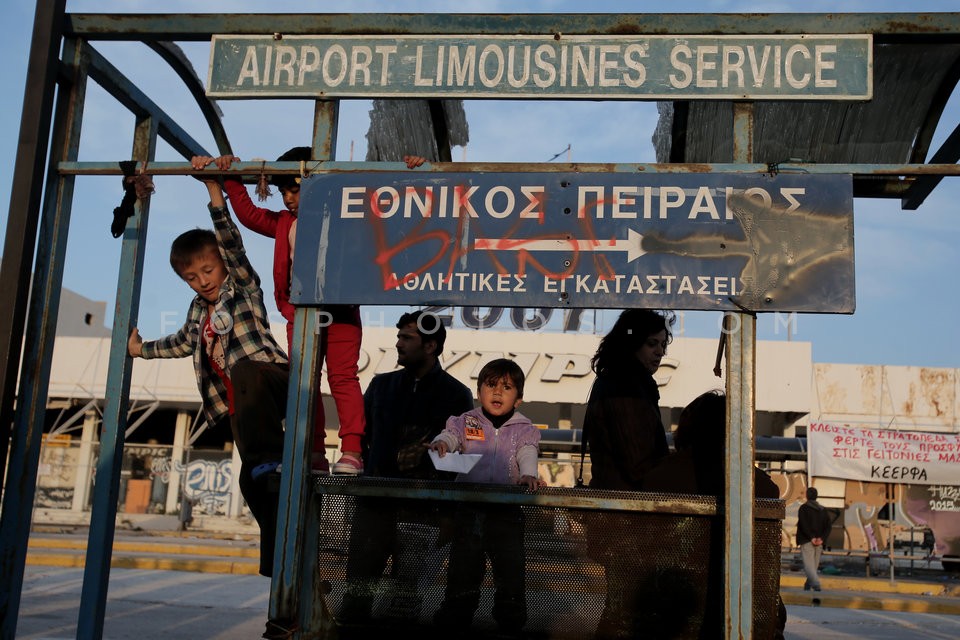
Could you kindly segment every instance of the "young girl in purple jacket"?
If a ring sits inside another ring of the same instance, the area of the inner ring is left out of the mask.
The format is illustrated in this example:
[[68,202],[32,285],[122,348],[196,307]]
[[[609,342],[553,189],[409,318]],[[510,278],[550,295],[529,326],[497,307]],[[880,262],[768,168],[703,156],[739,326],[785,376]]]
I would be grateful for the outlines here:
[[[479,603],[481,586],[488,556],[493,570],[495,591],[492,615],[501,631],[508,633],[518,632],[526,622],[525,581],[524,524],[522,509],[514,505],[469,505],[460,509],[455,516],[456,532],[451,546],[445,598],[435,616],[436,623],[454,628],[469,628]],[[445,428],[428,446],[442,456],[449,452],[483,455],[468,473],[459,473],[456,481],[492,484],[520,484],[532,491],[545,484],[537,478],[540,433],[531,421],[516,410],[522,399],[525,374],[512,360],[496,359],[484,366],[478,377],[478,396],[481,406],[466,413],[449,419]]]

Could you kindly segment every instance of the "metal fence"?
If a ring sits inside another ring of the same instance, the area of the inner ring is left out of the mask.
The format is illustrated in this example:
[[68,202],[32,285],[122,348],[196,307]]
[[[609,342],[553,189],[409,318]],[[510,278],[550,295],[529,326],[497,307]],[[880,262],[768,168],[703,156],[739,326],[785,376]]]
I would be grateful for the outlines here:
[[[366,478],[349,480],[317,478],[320,507],[319,577],[330,586],[325,602],[340,626],[340,638],[367,638],[379,633],[416,634],[423,638],[461,636],[469,628],[478,633],[511,633],[521,626],[526,637],[559,638],[588,637],[623,637],[691,638],[722,636],[724,575],[722,566],[724,526],[714,498],[574,489],[548,488],[532,493],[497,486]],[[770,638],[777,623],[783,502],[757,499],[754,510],[753,637]]]

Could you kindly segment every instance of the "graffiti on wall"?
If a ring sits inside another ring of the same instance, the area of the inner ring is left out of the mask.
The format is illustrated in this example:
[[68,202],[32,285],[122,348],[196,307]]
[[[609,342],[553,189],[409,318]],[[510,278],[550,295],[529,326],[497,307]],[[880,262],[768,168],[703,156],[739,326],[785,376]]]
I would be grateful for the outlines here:
[[[131,463],[131,467],[142,467],[144,471],[153,482],[156,490],[152,500],[159,504],[165,500],[172,474],[180,474],[182,491],[182,495],[192,503],[193,514],[224,515],[228,512],[233,481],[233,471],[232,458],[217,459],[199,458],[191,460],[185,464],[178,460],[172,458],[170,447],[148,446],[126,446],[124,454],[132,460],[141,460],[142,464]],[[220,458],[222,453],[217,452],[212,454],[215,458]]]
[[901,498],[905,514],[916,525],[929,527],[933,532],[936,553],[941,556],[960,556],[960,486],[947,486],[927,485],[921,486],[911,485],[905,486]]
[[155,456],[151,458],[150,467],[150,474],[151,478],[156,480],[165,484],[169,483],[169,476],[172,469],[172,461],[170,457],[166,456]]
[[163,513],[172,474],[180,474],[181,495],[190,501],[194,514],[226,515],[230,502],[233,474],[231,458],[222,459],[222,453],[216,452],[211,455],[216,459],[200,458],[191,460],[185,464],[173,458],[170,447],[150,445],[131,445],[124,449],[124,467],[129,470],[131,478],[149,478],[152,482],[149,511]]
[[36,507],[40,508],[63,509],[70,509],[73,501],[74,491],[72,487],[58,487],[38,486],[36,494]]
[[[932,531],[935,547],[931,550],[938,556],[960,556],[960,487],[931,485],[900,485],[848,480],[843,482],[843,496],[832,496],[821,492],[821,501],[828,505],[842,497],[843,509],[838,511],[833,534],[828,542],[830,547],[856,551],[886,551],[889,547],[890,513],[888,502],[893,503],[893,533],[895,540],[909,539],[911,530],[927,527]],[[769,474],[779,488],[781,497],[786,502],[786,517],[783,524],[783,547],[795,547],[797,512],[805,497],[807,478],[805,471],[788,472],[774,471]]]
[[202,459],[190,461],[186,466],[178,461],[173,462],[174,469],[182,474],[184,496],[191,501],[195,514],[200,513],[210,515],[223,515],[227,513],[233,480],[233,468],[232,459],[228,458],[219,461]]

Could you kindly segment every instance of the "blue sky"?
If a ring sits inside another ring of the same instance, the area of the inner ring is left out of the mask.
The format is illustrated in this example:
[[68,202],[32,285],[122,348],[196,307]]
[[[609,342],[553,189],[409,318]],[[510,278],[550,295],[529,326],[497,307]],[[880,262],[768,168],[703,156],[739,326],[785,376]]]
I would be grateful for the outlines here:
[[[960,367],[960,342],[955,334],[960,314],[960,255],[955,246],[960,234],[960,217],[954,209],[960,196],[960,178],[947,178],[917,212],[901,211],[897,201],[857,199],[855,205],[857,311],[853,316],[799,315],[792,339],[812,342],[815,362]],[[470,101],[466,105],[471,141],[466,151],[467,160],[545,162],[570,144],[574,162],[651,162],[655,158],[650,140],[657,118],[655,103],[617,102]],[[580,12],[588,5],[591,12],[774,12],[799,10],[796,2],[564,2],[335,2],[149,2],[74,0],[67,3],[68,12],[235,12],[381,11],[386,6],[390,12]],[[151,208],[139,326],[148,339],[180,326],[191,293],[170,269],[166,258],[171,239],[188,228],[209,225],[204,186],[186,177],[158,177]],[[109,235],[110,217],[122,194],[118,177],[85,177],[77,180],[64,285],[86,297],[114,302],[121,243]],[[221,101],[225,126],[235,152],[244,160],[275,157],[290,147],[308,143],[313,115],[311,101]],[[0,234],[5,232],[35,2],[9,0],[5,3],[0,81],[6,89],[0,96]],[[177,78],[155,54],[140,44],[103,43],[93,45],[211,151],[216,149],[196,106]],[[92,82],[88,90],[80,160],[113,162],[130,156],[134,118]],[[365,153],[368,101],[342,102],[337,159],[363,159]],[[873,2],[842,2],[843,12],[960,10],[960,1]],[[272,301],[272,242],[247,232],[245,239],[251,259],[262,275],[268,301]],[[685,336],[714,338],[719,334],[717,314],[686,312],[683,324]],[[960,121],[960,91],[949,102],[933,142],[934,151]],[[206,43],[181,43],[201,77],[205,77],[209,47]],[[758,319],[758,338],[785,341],[787,331],[768,314]],[[835,12],[836,2],[807,1],[799,11]],[[181,159],[162,142],[156,158],[164,162]],[[272,209],[283,206],[276,194],[268,204]],[[601,326],[610,327],[611,315],[601,316]],[[387,311],[389,322],[400,312]]]

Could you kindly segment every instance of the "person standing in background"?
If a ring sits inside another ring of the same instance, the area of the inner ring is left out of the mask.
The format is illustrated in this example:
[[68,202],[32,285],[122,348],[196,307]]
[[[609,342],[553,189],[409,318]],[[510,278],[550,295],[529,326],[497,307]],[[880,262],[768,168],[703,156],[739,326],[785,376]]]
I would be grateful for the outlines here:
[[817,502],[818,492],[816,488],[811,487],[806,490],[806,502],[798,509],[797,544],[800,546],[804,571],[806,576],[804,590],[821,591],[821,585],[818,574],[818,569],[824,544],[829,534],[832,524],[832,519],[828,511]]

